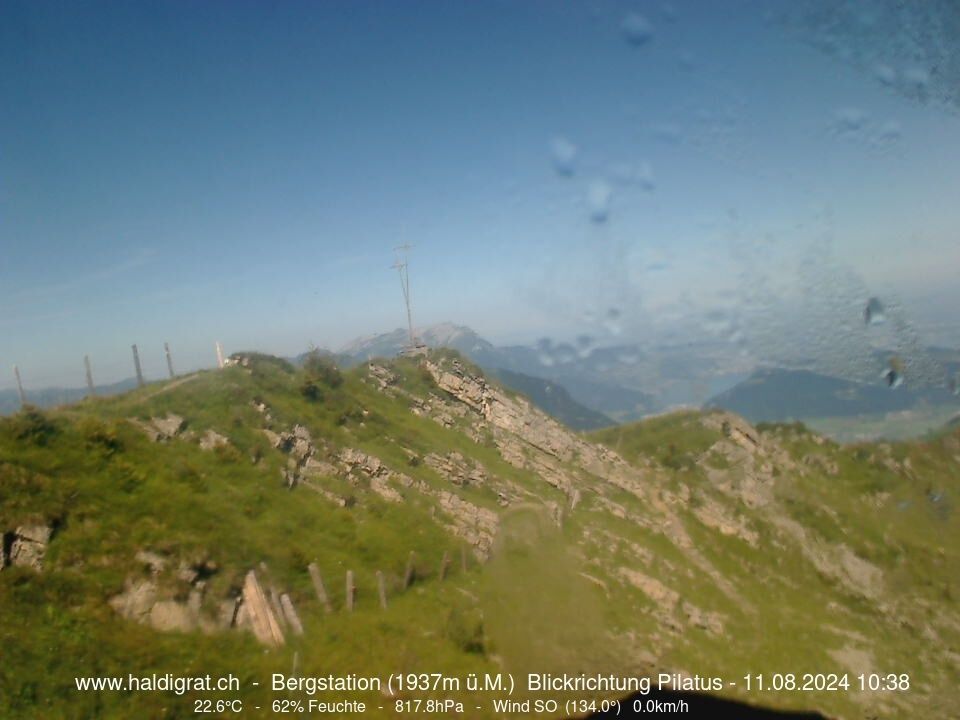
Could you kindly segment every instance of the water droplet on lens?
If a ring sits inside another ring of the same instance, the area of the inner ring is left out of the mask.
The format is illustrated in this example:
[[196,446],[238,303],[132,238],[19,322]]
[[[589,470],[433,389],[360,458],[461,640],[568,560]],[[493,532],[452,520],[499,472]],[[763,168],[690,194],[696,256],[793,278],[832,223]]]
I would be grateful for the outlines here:
[[883,85],[891,86],[895,85],[897,78],[897,73],[891,66],[881,63],[874,67],[874,75]]
[[889,368],[882,373],[882,377],[890,388],[894,389],[903,384],[904,379],[905,367],[903,361],[897,357],[892,357],[889,361]]
[[606,181],[598,180],[591,183],[587,192],[587,200],[590,213],[590,219],[595,223],[601,224],[606,222],[608,218],[610,201],[612,194],[612,188]]
[[884,123],[879,129],[877,133],[877,142],[882,145],[897,142],[901,136],[901,129],[899,123],[891,120]]
[[551,155],[554,168],[559,175],[566,177],[572,176],[575,171],[575,165],[578,152],[577,146],[564,137],[556,137],[551,142]]
[[607,312],[603,322],[603,326],[608,333],[615,336],[620,334],[622,330],[620,323],[621,312],[618,308],[612,307]]
[[649,42],[653,35],[653,27],[647,19],[638,13],[631,13],[625,17],[621,24],[621,31],[626,41],[631,45],[635,47],[639,47]]
[[839,109],[835,112],[834,123],[834,127],[838,133],[847,134],[855,133],[864,127],[867,121],[867,116],[862,110],[852,107]]
[[918,66],[906,69],[903,73],[903,80],[908,90],[910,90],[920,95],[924,94],[930,82],[930,76],[927,70]]
[[864,321],[867,326],[883,324],[886,320],[886,311],[884,306],[876,297],[870,298],[864,310]]

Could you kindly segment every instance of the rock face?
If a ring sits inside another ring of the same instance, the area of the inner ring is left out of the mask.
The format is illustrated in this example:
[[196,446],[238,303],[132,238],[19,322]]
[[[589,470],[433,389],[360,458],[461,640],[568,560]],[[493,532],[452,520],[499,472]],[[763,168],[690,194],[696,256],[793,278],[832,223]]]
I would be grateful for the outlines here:
[[486,381],[482,376],[474,375],[457,360],[434,362],[427,360],[424,365],[439,387],[479,415],[482,420],[478,435],[488,429],[503,459],[516,467],[532,472],[567,495],[571,505],[579,501],[580,492],[577,486],[584,475],[571,469],[572,464],[606,483],[612,484],[644,498],[644,488],[638,481],[637,470],[612,451],[583,439],[521,397],[514,397]]
[[0,559],[0,568],[4,565],[31,567],[36,570],[42,569],[43,560],[53,531],[51,527],[44,525],[25,525],[16,528],[14,532],[4,534],[4,550],[3,555]]
[[295,487],[305,474],[304,470],[317,453],[317,449],[314,445],[310,433],[304,426],[297,424],[291,430],[277,433],[269,429],[262,430],[268,439],[272,447],[288,454],[289,456],[287,467],[283,472],[284,482],[290,488]]
[[201,438],[199,444],[200,448],[206,450],[213,450],[219,447],[224,447],[230,445],[229,439],[213,430],[209,428]]
[[482,486],[488,481],[488,475],[482,465],[476,461],[470,462],[459,452],[453,451],[443,455],[432,453],[425,455],[423,459],[424,463],[456,486],[463,487],[470,485],[475,486]]
[[[123,592],[111,598],[109,603],[121,616],[152,627],[157,630],[186,632],[199,629],[205,632],[213,632],[231,627],[234,621],[232,612],[228,615],[223,611],[216,617],[212,617],[202,611],[207,582],[202,578],[216,572],[216,565],[208,561],[193,565],[181,561],[174,569],[168,558],[150,551],[139,551],[135,559],[142,564],[147,573],[145,577],[128,577]],[[225,602],[232,608],[237,602]],[[174,593],[174,588],[180,588],[180,592]]]
[[130,422],[145,432],[150,439],[155,442],[164,442],[174,438],[181,434],[186,425],[184,418],[169,412],[165,417],[161,418],[154,417],[147,421],[142,421],[138,419],[130,419]]

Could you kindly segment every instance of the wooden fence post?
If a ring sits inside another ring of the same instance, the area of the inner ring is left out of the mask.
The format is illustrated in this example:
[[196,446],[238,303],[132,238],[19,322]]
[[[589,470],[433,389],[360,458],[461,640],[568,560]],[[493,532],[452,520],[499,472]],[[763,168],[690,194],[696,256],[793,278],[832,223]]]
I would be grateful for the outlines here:
[[463,573],[466,573],[468,568],[468,561],[467,550],[465,545],[461,545],[461,569]]
[[318,567],[316,563],[312,563],[307,567],[318,599],[323,606],[327,614],[332,613],[332,607],[327,593]]
[[280,595],[280,605],[286,620],[295,635],[302,636],[304,632],[302,623],[288,594],[284,593]]
[[387,609],[387,601],[385,579],[382,571],[378,570],[377,569],[376,574],[380,604],[382,609]]
[[164,348],[169,375],[170,379],[174,379],[175,375],[172,360],[172,358],[168,343],[164,341]]
[[348,612],[352,612],[354,607],[356,590],[354,579],[354,574],[352,570],[348,570],[346,573],[346,608]]
[[142,372],[140,360],[137,345],[133,343],[132,350],[134,363],[138,386],[142,388],[145,384]]
[[403,584],[404,591],[409,588],[415,578],[415,555],[414,551],[410,551],[406,567]]
[[439,576],[441,581],[445,579],[449,570],[450,562],[449,552],[445,550],[441,561],[440,570]]

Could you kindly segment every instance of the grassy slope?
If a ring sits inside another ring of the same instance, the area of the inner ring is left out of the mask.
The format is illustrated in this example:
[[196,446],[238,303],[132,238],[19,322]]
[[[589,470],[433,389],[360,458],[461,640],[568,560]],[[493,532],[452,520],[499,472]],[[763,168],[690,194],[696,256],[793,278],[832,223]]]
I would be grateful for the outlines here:
[[[960,531],[954,504],[960,495],[959,438],[957,433],[933,441],[887,445],[839,446],[816,438],[799,425],[767,425],[763,434],[783,444],[794,458],[814,455],[839,464],[836,476],[815,468],[799,477],[796,472],[782,473],[773,486],[775,508],[805,527],[813,547],[844,544],[885,572],[884,590],[877,602],[868,601],[816,569],[770,522],[770,512],[751,511],[709,485],[699,468],[684,479],[694,493],[689,508],[708,499],[748,518],[761,537],[756,546],[710,531],[685,512],[687,529],[704,555],[739,591],[744,601],[733,601],[705,579],[693,577],[686,584],[697,601],[722,610],[729,619],[724,638],[690,634],[665,659],[692,672],[718,672],[734,678],[756,672],[836,672],[846,670],[831,653],[851,647],[868,648],[871,669],[880,672],[910,672],[913,696],[874,698],[894,709],[894,716],[922,706],[934,717],[947,717],[945,698],[960,699],[956,691],[960,667],[931,653],[931,636],[949,656],[960,641],[960,615],[957,604],[960,579]],[[675,413],[643,423],[600,431],[591,436],[630,457],[659,457],[664,464],[682,468],[712,445],[709,433],[692,413]],[[813,694],[777,697],[778,702],[795,707],[814,706],[839,716],[858,717],[846,694]],[[662,556],[661,571],[665,577],[675,573],[682,560],[676,552]],[[884,447],[901,464],[907,461],[912,470],[896,473],[884,464]],[[620,535],[630,537],[630,527],[624,526]]]
[[[238,674],[246,680],[289,670],[297,652],[300,673],[438,671],[462,676],[469,672],[606,669],[622,673],[649,671],[642,649],[655,654],[658,666],[737,678],[749,672],[840,670],[828,651],[869,646],[875,670],[915,673],[917,691],[889,702],[934,716],[935,693],[958,685],[957,668],[941,661],[923,632],[937,632],[937,643],[956,649],[960,641],[956,596],[960,590],[960,533],[950,501],[932,502],[931,497],[959,498],[957,435],[891,447],[891,456],[910,471],[890,471],[878,447],[822,445],[798,428],[774,426],[764,432],[798,459],[813,452],[839,464],[840,472],[782,473],[774,483],[776,507],[824,542],[841,543],[885,570],[888,580],[880,603],[866,601],[818,571],[770,521],[765,509],[751,510],[711,485],[700,459],[734,477],[741,469],[710,451],[721,435],[704,427],[696,413],[670,415],[592,436],[648,469],[640,475],[670,494],[686,487],[692,498],[676,512],[697,549],[698,562],[659,531],[632,521],[651,512],[637,497],[613,489],[606,495],[629,512],[622,520],[602,512],[589,495],[560,530],[521,508],[504,512],[497,550],[491,563],[438,583],[435,568],[444,549],[457,554],[460,544],[431,519],[430,503],[416,496],[397,506],[368,493],[351,509],[338,508],[300,488],[290,493],[279,480],[285,457],[268,447],[251,400],[266,400],[278,429],[300,423],[335,446],[360,448],[434,487],[451,487],[424,464],[411,464],[403,447],[420,454],[456,450],[543,500],[562,500],[558,492],[501,459],[495,448],[409,412],[405,398],[390,398],[363,382],[364,367],[351,371],[317,403],[299,393],[304,377],[282,363],[260,360],[251,374],[240,368],[204,373],[180,385],[152,385],[120,397],[90,401],[31,420],[22,415],[0,422],[0,527],[8,529],[33,519],[60,522],[42,574],[14,567],[0,572],[0,648],[0,709],[9,717],[127,717],[132,699],[109,693],[80,695],[72,689],[74,675],[167,673]],[[162,634],[117,617],[106,603],[139,568],[133,554],[148,547],[181,558],[217,561],[207,598],[223,597],[255,563],[266,561],[278,586],[290,590],[308,635],[266,655],[248,634]],[[722,637],[698,630],[672,634],[647,595],[616,580],[616,567],[636,567],[638,546],[650,555],[642,569],[725,621]],[[161,415],[177,411],[197,433],[212,428],[230,437],[233,448],[207,453],[182,439],[158,447],[123,419]],[[354,569],[361,589],[357,613],[325,616],[313,599],[305,566],[316,559],[338,608],[343,602],[343,571]],[[817,706],[842,717],[859,717],[862,707],[844,694],[753,696],[756,701],[793,707]],[[757,530],[757,544],[715,532],[696,519],[695,509],[713,502]],[[191,699],[140,693],[133,701],[141,716],[192,717]],[[435,389],[416,364],[397,362],[404,387],[422,397]],[[424,580],[405,593],[398,592],[404,564],[410,550],[417,552]],[[378,610],[372,589],[375,570],[387,573],[392,599],[388,611]],[[497,508],[492,490],[471,487],[457,492],[478,505]],[[245,683],[239,697],[262,705],[276,696]],[[717,585],[714,571],[736,588],[736,599]],[[330,477],[330,488],[349,493],[346,481]]]

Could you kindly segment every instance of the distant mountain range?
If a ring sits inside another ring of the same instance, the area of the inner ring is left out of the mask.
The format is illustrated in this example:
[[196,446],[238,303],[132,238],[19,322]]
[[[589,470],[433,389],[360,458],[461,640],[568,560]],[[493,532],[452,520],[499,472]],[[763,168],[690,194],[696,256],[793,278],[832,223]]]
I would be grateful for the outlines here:
[[[865,384],[801,369],[772,368],[753,371],[729,363],[720,351],[706,345],[644,349],[629,345],[602,347],[583,337],[577,344],[541,341],[534,346],[496,346],[466,326],[444,323],[420,330],[417,339],[431,348],[447,347],[457,350],[509,388],[527,396],[537,406],[574,430],[589,430],[638,419],[678,406],[708,406],[734,411],[753,422],[876,415],[931,406],[948,407],[960,404],[945,388],[916,390],[906,385],[892,390],[881,383]],[[398,330],[356,339],[335,352],[321,349],[343,367],[358,365],[374,357],[394,358],[408,343],[407,330]],[[87,393],[86,388],[49,388],[28,391],[28,402],[43,408],[80,401]],[[931,347],[928,352],[952,375],[960,369],[960,351]],[[15,390],[0,391],[0,415],[15,412],[21,404]],[[96,389],[100,395],[116,394],[136,386],[133,378]],[[303,354],[291,360],[302,362]]]
[[540,409],[562,422],[570,428],[577,430],[593,430],[617,424],[609,417],[575,401],[565,387],[553,382],[532,376],[501,369],[493,369],[490,373],[505,386],[526,396]]
[[903,386],[892,389],[881,384],[869,385],[803,370],[773,368],[756,371],[746,380],[710,399],[705,406],[720,408],[740,414],[752,422],[800,420],[810,418],[843,417],[862,415],[873,415],[910,409],[922,404],[937,405],[956,403],[956,399],[945,389],[914,390]]
[[[468,327],[444,323],[418,331],[418,340],[431,348],[444,347],[457,350],[486,371],[498,376],[507,386],[526,394],[544,409],[571,427],[585,429],[639,418],[663,409],[663,403],[652,394],[640,390],[637,383],[640,373],[631,374],[631,364],[635,365],[642,354],[634,347],[577,349],[568,344],[529,346],[495,346]],[[398,329],[393,332],[360,338],[344,346],[335,355],[340,363],[347,366],[376,357],[394,357],[408,344],[408,332]],[[552,388],[548,398],[546,386]]]
[[[88,395],[88,388],[73,388],[51,387],[52,388],[31,389],[26,391],[26,399],[29,404],[44,408],[74,403],[80,401]],[[20,408],[20,399],[16,390],[12,389],[0,390],[0,415],[5,415],[17,412]],[[136,387],[136,378],[130,378],[108,385],[96,387],[97,395],[107,396],[120,394]]]

